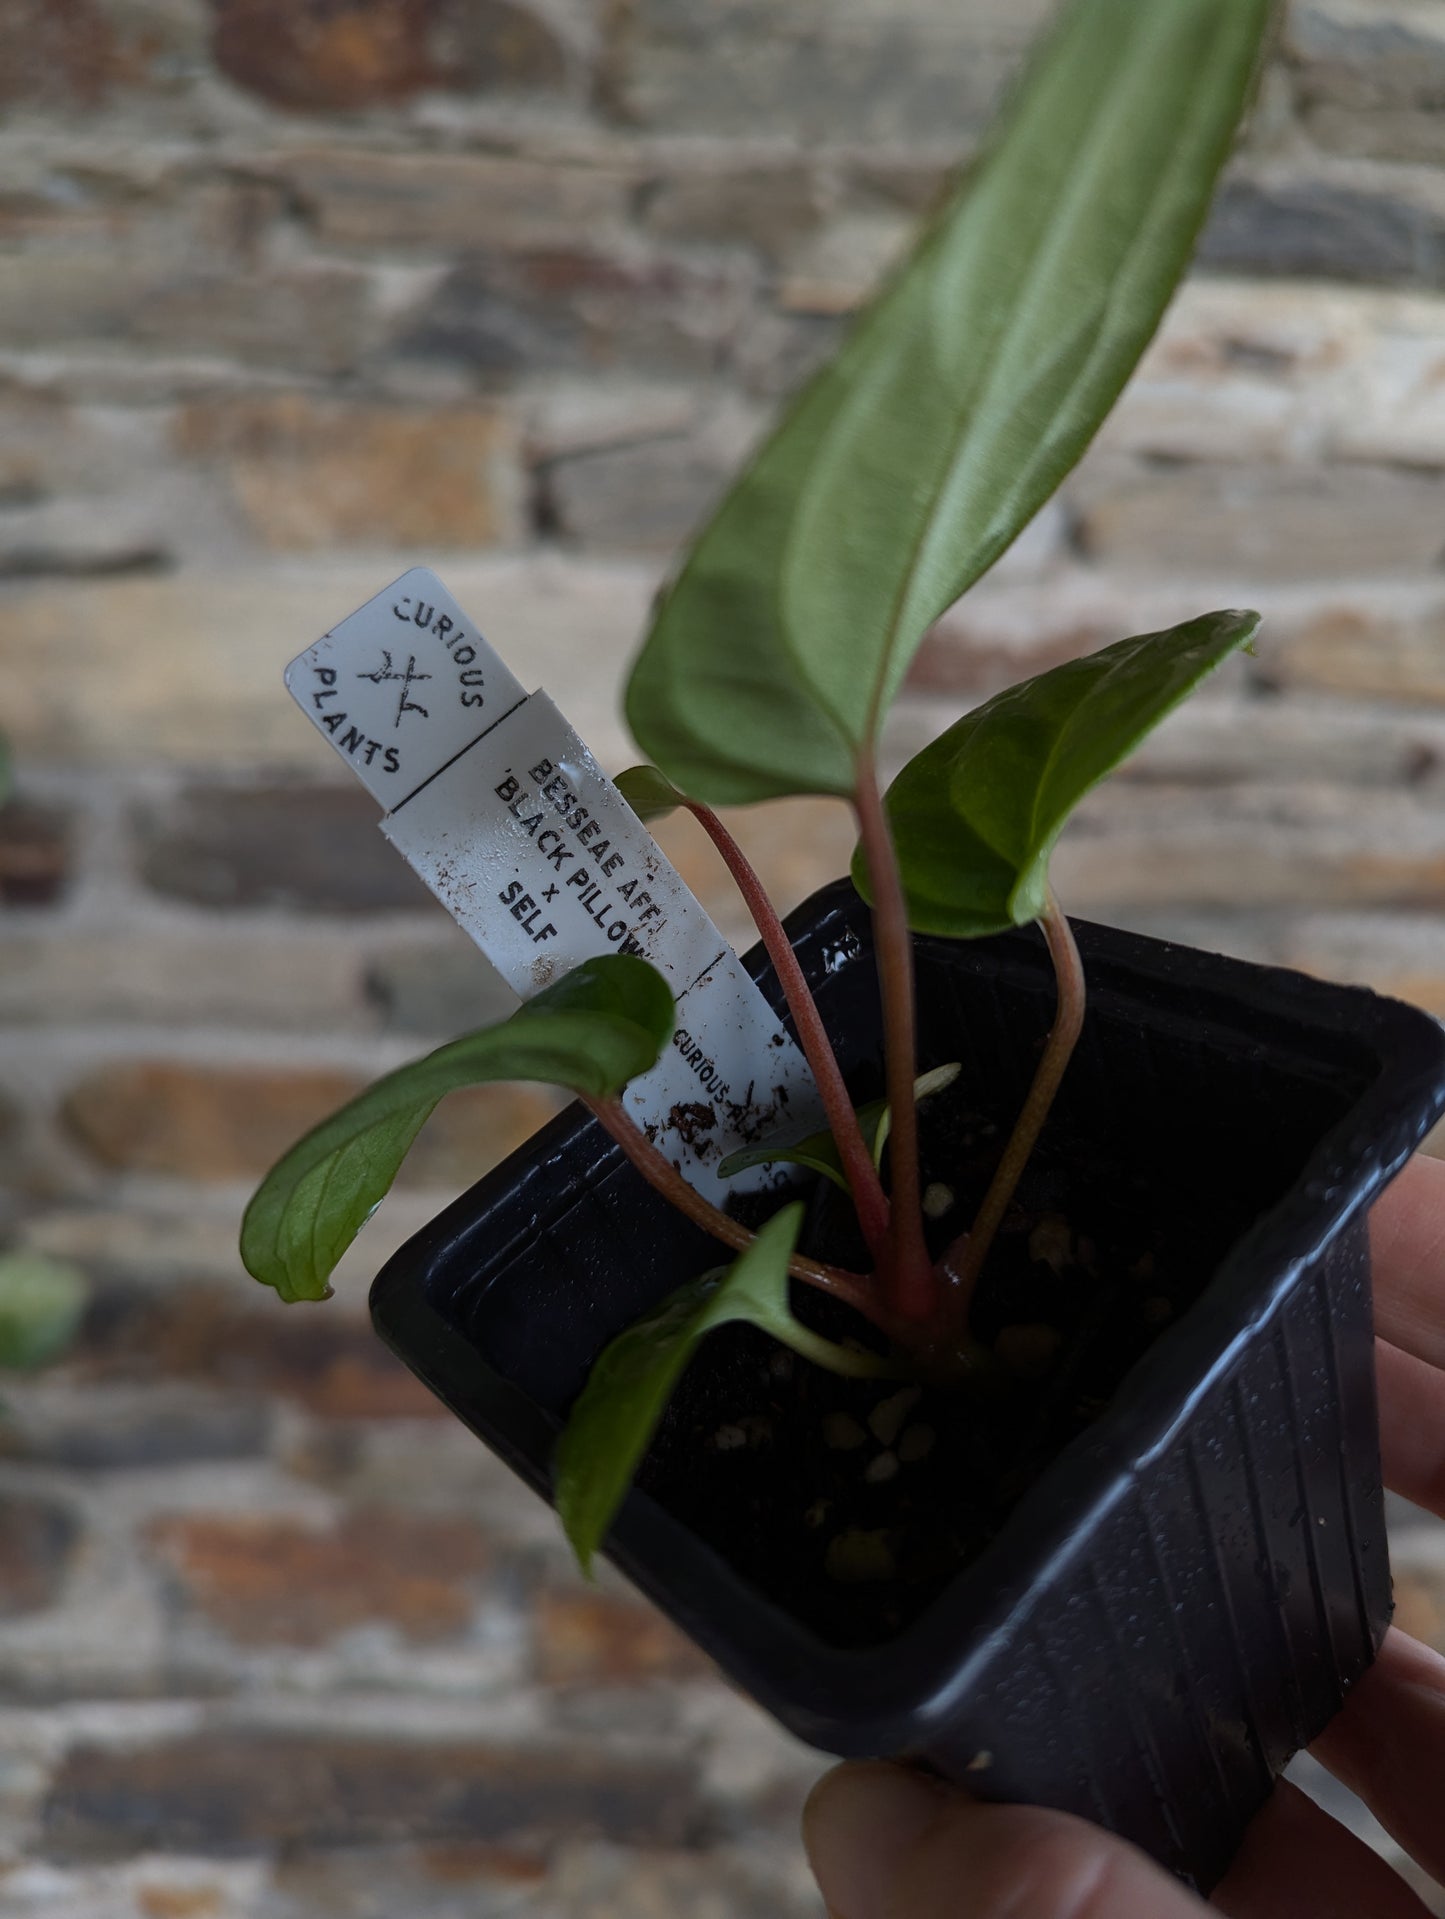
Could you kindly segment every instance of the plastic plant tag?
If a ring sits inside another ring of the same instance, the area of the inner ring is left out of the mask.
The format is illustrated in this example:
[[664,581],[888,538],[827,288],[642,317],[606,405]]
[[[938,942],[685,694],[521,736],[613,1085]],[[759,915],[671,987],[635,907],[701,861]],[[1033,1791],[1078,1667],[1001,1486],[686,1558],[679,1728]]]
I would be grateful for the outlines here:
[[[628,1087],[623,1101],[662,1149],[713,1200],[747,1182],[718,1180],[721,1161],[785,1127],[804,1127],[819,1117],[815,1092],[802,1056],[724,938],[550,698],[541,690],[529,696],[430,571],[413,568],[291,663],[285,678],[291,694],[386,810],[381,828],[521,998],[528,998],[583,960],[607,952],[636,953],[660,969],[678,1002],[673,1044],[655,1068]],[[759,1167],[753,1185],[779,1177]]]
[[291,663],[285,674],[287,689],[372,795],[389,811],[395,809],[526,698],[525,689],[478,633],[434,574],[419,568],[406,572]]

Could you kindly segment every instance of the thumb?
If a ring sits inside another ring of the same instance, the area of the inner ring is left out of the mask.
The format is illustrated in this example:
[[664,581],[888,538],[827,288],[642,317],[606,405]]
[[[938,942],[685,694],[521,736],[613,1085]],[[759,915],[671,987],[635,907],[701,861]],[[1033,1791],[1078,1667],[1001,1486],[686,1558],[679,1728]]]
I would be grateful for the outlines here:
[[1070,1815],[1029,1807],[979,1804],[950,1786],[887,1764],[844,1765],[826,1776],[813,1791],[804,1813],[804,1841],[831,1919],[1202,1919],[1208,1909],[1169,1875],[1130,1845]]

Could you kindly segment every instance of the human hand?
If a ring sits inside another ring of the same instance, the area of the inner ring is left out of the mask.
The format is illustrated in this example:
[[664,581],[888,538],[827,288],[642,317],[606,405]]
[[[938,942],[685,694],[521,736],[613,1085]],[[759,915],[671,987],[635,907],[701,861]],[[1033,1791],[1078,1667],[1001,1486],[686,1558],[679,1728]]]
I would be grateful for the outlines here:
[[[832,1919],[1198,1919],[1210,1909],[1138,1850],[1078,1818],[1033,1807],[981,1805],[958,1790],[888,1765],[843,1765],[818,1784],[805,1811],[803,1837]],[[1387,1485],[1445,1518],[1445,1161],[1413,1161],[1378,1202],[1371,1217],[1382,1450]],[[1311,1751],[1360,1797],[1422,1870],[1445,1882],[1445,1659],[1392,1629],[1376,1663]],[[1426,1907],[1382,1859],[1288,1782],[1280,1782],[1211,1903],[1236,1919],[1425,1919]]]

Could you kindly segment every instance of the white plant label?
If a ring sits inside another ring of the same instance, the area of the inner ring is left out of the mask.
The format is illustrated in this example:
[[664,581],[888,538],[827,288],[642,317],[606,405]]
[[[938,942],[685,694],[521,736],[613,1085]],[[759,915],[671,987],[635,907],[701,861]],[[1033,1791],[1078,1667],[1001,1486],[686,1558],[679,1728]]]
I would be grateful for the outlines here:
[[795,1134],[821,1123],[813,1084],[801,1055],[730,946],[546,692],[527,693],[431,572],[414,568],[290,663],[285,680],[294,698],[386,810],[380,828],[523,999],[585,960],[610,951],[639,954],[663,972],[678,1003],[674,1041],[655,1068],[627,1089],[623,1102],[665,1153],[712,1200],[750,1180],[720,1182],[715,1167],[729,1153],[779,1132]]
[[296,701],[386,811],[394,811],[526,698],[525,689],[470,623],[433,573],[413,568],[334,628],[286,668],[286,684]]

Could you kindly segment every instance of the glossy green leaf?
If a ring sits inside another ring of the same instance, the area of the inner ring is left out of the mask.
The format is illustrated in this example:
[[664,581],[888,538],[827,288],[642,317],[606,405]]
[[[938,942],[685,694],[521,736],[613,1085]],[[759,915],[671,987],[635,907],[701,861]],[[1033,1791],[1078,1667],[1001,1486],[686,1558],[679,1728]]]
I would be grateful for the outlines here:
[[85,1274],[72,1264],[33,1252],[19,1251],[0,1256],[0,1368],[26,1370],[38,1367],[60,1356],[73,1340],[91,1293]]
[[[846,1193],[850,1189],[831,1129],[824,1128],[792,1142],[771,1141],[741,1149],[723,1160],[717,1169],[720,1177],[729,1179],[754,1166],[779,1164],[796,1164],[826,1177]],[[860,1130],[876,1164],[880,1164],[890,1125],[888,1102],[879,1098],[856,1109]],[[914,1082],[915,1097],[918,1102],[951,1084],[961,1069],[957,1062],[922,1073]]]
[[788,1304],[788,1267],[803,1214],[801,1203],[786,1206],[760,1229],[754,1242],[732,1263],[685,1285],[611,1343],[598,1358],[557,1445],[554,1471],[557,1512],[581,1565],[586,1571],[612,1522],[685,1367],[706,1334],[731,1321],[750,1322],[814,1363],[849,1377],[888,1376],[894,1370],[888,1361],[823,1339],[796,1320]]
[[[986,935],[1039,918],[1046,904],[1049,856],[1069,815],[1086,793],[1118,765],[1226,656],[1249,644],[1260,622],[1255,612],[1215,612],[1167,631],[1124,640],[1015,686],[964,716],[904,767],[886,800],[914,930],[961,938]],[[854,880],[867,896],[861,851],[854,858]]]
[[597,1097],[611,1096],[654,1064],[674,1031],[674,1004],[670,990],[657,970],[632,955],[606,955],[579,965],[503,1022],[463,1037],[385,1077],[302,1139],[268,1174],[246,1209],[240,1248],[245,1268],[288,1301],[328,1297],[330,1273],[385,1193],[422,1125],[443,1095],[464,1085],[501,1080],[546,1081]]
[[624,799],[641,820],[647,823],[667,816],[685,803],[682,796],[672,784],[656,767],[642,764],[630,768],[618,775],[614,783]]
[[860,748],[869,743],[929,624],[1005,551],[1085,450],[1152,335],[1188,259],[1250,86],[1272,0],[1070,0],[977,163],[835,358],[809,384],[696,541],[681,575],[663,600],[629,686],[627,716],[646,753],[691,795],[715,804],[801,792],[849,793]]

